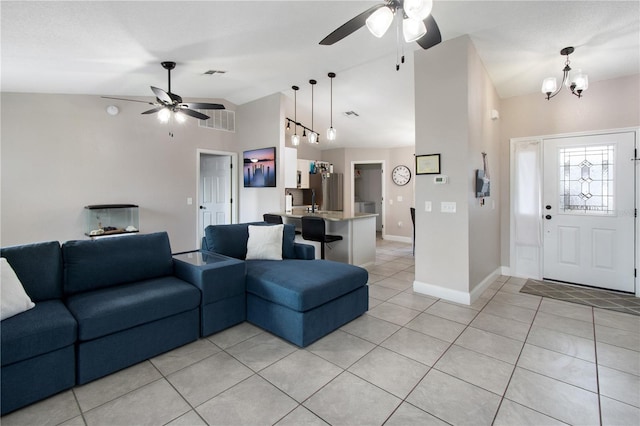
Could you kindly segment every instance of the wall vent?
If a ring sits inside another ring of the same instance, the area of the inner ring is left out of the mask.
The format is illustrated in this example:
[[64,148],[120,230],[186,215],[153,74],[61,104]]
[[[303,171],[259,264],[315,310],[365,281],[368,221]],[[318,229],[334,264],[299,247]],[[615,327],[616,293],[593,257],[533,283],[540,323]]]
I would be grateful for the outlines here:
[[235,111],[225,110],[199,110],[204,114],[208,115],[210,118],[207,120],[199,120],[199,127],[204,127],[219,130],[227,131],[231,132],[235,132]]

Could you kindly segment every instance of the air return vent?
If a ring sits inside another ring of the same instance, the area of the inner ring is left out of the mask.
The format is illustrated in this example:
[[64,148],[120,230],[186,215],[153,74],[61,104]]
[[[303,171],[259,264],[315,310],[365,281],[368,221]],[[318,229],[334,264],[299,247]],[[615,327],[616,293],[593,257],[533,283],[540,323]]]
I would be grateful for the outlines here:
[[204,114],[208,115],[210,118],[207,120],[199,120],[199,127],[204,127],[219,130],[227,131],[231,132],[235,132],[235,111],[225,110],[199,110]]

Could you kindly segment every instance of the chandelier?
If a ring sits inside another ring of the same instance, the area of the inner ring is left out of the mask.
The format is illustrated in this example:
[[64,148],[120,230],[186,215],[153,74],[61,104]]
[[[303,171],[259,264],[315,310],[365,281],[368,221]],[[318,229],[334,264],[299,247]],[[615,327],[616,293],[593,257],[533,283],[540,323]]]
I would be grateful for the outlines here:
[[558,88],[556,77],[548,77],[543,80],[541,91],[546,95],[546,99],[549,100],[558,94],[564,86],[571,90],[571,93],[580,98],[583,92],[588,89],[588,76],[579,69],[575,74],[570,74],[571,69],[570,64],[569,55],[575,51],[574,47],[565,47],[560,52],[561,55],[566,56],[565,66],[563,69],[563,73],[562,82]]

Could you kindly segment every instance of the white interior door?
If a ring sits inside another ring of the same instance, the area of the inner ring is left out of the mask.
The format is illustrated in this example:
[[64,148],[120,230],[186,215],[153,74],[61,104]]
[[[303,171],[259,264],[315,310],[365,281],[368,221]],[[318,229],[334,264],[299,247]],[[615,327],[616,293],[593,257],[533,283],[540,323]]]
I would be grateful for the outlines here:
[[225,224],[231,223],[232,215],[232,206],[231,183],[232,179],[231,156],[224,155],[200,154],[200,185],[199,216],[199,227],[201,234],[208,225]]
[[634,260],[635,192],[635,162],[630,160],[634,158],[635,140],[633,132],[549,139],[544,140],[543,239],[543,278],[629,292],[634,292],[635,264]]

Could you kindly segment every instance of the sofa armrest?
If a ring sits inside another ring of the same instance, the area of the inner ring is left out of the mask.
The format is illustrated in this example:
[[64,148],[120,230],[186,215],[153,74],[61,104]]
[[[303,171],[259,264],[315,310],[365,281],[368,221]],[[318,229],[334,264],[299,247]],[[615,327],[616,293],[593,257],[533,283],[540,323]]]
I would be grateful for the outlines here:
[[315,248],[313,245],[298,243],[294,243],[294,246],[297,259],[310,260],[315,259]]
[[244,261],[225,256],[212,252],[201,251],[176,255],[173,259],[175,276],[197,287],[202,292],[202,305],[239,294],[243,294],[245,290],[246,265]]

